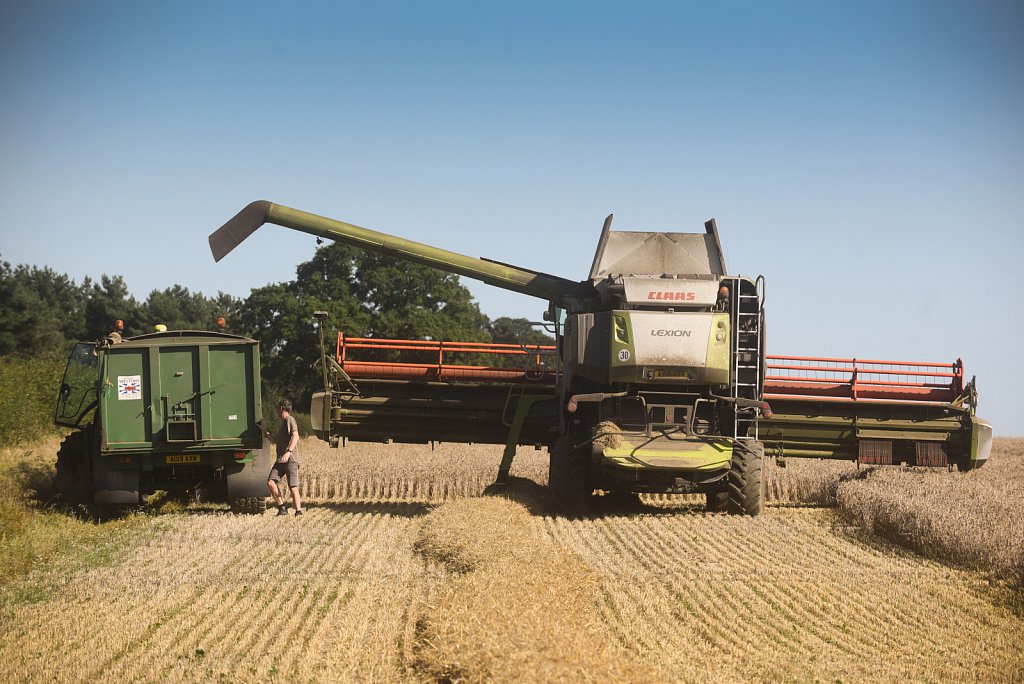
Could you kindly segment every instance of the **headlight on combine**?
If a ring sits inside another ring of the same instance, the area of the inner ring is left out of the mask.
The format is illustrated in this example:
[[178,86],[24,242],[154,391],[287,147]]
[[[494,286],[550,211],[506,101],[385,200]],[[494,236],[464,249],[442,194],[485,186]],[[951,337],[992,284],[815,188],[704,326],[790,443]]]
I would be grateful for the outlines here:
[[615,336],[618,341],[627,344],[629,343],[628,334],[625,318],[622,316],[616,315],[614,318],[614,322]]

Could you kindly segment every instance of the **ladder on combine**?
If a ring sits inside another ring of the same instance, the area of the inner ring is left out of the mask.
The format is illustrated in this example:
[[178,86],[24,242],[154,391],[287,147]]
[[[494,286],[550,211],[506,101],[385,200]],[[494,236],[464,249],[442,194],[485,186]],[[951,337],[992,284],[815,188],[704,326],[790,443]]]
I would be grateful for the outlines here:
[[[730,395],[732,399],[758,401],[762,399],[763,370],[762,363],[764,356],[763,341],[763,295],[764,281],[763,276],[758,276],[753,292],[742,290],[742,280],[736,278],[734,287],[735,295],[734,340],[730,378]],[[759,411],[754,408],[739,406],[737,401],[733,415],[733,439],[755,440],[759,439]]]

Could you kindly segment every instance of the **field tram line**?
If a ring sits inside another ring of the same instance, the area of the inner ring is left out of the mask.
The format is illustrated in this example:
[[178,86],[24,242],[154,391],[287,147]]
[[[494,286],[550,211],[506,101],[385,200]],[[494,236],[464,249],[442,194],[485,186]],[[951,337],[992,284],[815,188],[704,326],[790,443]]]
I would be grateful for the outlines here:
[[[154,641],[159,635],[178,630],[182,621],[178,619],[203,598],[207,590],[197,583],[189,584],[186,593],[186,600],[167,609],[156,621],[151,623],[142,634],[128,642],[123,650],[111,655],[96,668],[85,676],[84,680],[107,679],[106,674],[129,656],[141,651],[152,655],[153,649],[142,650],[144,646]],[[241,564],[245,558],[245,554],[238,552],[225,558],[223,554],[219,556],[224,561],[213,570],[218,574],[227,574],[232,568]],[[184,554],[169,554],[178,561],[177,565],[186,564]],[[147,661],[146,657],[133,657],[130,662]],[[95,652],[92,658],[84,658],[87,662],[94,661]],[[132,567],[137,566],[128,559],[126,562]],[[152,546],[145,549],[151,550]],[[181,583],[181,587],[187,586]]]
[[[343,612],[344,606],[361,602],[370,602],[375,597],[374,580],[380,577],[382,572],[390,572],[393,566],[387,559],[393,558],[393,553],[398,547],[390,540],[382,544],[379,539],[374,538],[379,526],[375,525],[368,528],[358,543],[359,549],[351,549],[349,545],[344,545],[346,549],[353,552],[341,554],[343,559],[355,556],[377,558],[375,554],[366,552],[382,548],[387,549],[386,558],[381,555],[380,562],[363,564],[356,580],[350,583],[347,591],[340,601],[333,601],[330,608],[320,620],[321,626],[307,642],[301,652],[306,656],[324,650],[312,648],[312,643],[327,639],[327,632],[339,625],[328,617],[348,614]],[[380,627],[382,620],[377,619],[370,621],[356,621],[346,620],[343,624],[354,624],[358,631],[345,633],[345,643],[357,643],[371,631]],[[404,516],[398,515],[393,516],[374,513],[363,514],[377,521],[394,520],[402,524],[403,529],[394,533],[395,538],[408,537],[414,523]],[[353,646],[354,653],[358,658],[363,652],[364,648]],[[297,662],[309,662],[309,657],[302,658]],[[327,667],[323,662],[315,667]],[[411,541],[409,541],[409,553],[411,556]]]
[[82,677],[82,681],[117,681],[118,678],[111,679],[111,672],[121,663],[153,642],[154,635],[166,631],[165,627],[175,622],[177,617],[190,608],[200,597],[203,593],[201,589],[195,589],[189,593],[188,600],[170,607],[158,617],[156,621],[151,622],[150,627],[138,638],[127,642],[123,649],[109,656],[99,665],[90,670]]
[[912,580],[919,578],[924,581],[934,581],[937,575],[949,579],[948,568],[936,563],[927,562],[921,567],[922,558],[889,556],[876,549],[862,548],[859,556],[849,556],[845,558],[855,571],[861,581],[845,583],[846,596],[855,598],[851,602],[857,614],[861,616],[860,624],[872,631],[908,630],[917,635],[932,633],[933,619],[915,610],[911,613],[905,612],[869,610],[868,606],[877,607],[880,601],[891,602],[895,609],[900,602],[902,592],[893,588],[893,584],[877,580],[897,574],[902,584],[918,585]]
[[[636,543],[644,538],[643,534],[626,534],[605,525],[605,535],[601,537],[604,548],[596,548],[592,540],[588,538],[586,561],[597,570],[613,601],[618,595],[626,600],[621,602],[622,607],[628,606],[646,616],[642,621],[620,621],[618,625],[628,644],[633,644],[631,651],[636,649],[637,644],[650,653],[656,653],[655,649],[647,645],[647,636],[638,631],[637,624],[661,626],[662,639],[674,644],[681,648],[690,646],[688,641],[680,641],[676,633],[669,625],[678,621],[678,615],[673,616],[671,607],[674,598],[659,581],[639,589],[639,583],[607,581],[621,575],[621,566],[614,562],[615,557],[628,558],[638,564],[639,570],[634,570],[633,574],[647,578],[654,578],[665,572],[675,572],[666,565],[653,566],[650,559],[661,557],[664,548],[655,549]],[[717,619],[705,620],[700,623],[702,631],[708,634],[708,648],[714,648],[716,644],[727,640],[729,635],[728,626]],[[650,592],[660,593],[660,600],[651,601]],[[573,531],[578,533],[580,529],[577,525]],[[706,615],[717,615],[713,611]]]
[[[646,565],[646,574],[653,577],[680,577],[679,566],[671,566],[649,560],[664,557],[676,557],[680,554],[663,554],[664,548],[669,548],[675,539],[689,539],[691,530],[687,529],[682,536],[669,526],[680,522],[658,517],[649,521],[646,529],[641,529],[637,520],[634,525],[634,533],[623,536],[629,539],[642,538],[660,542],[656,552],[639,547],[633,555],[639,559],[645,559],[640,562]],[[706,549],[710,547],[715,548],[715,554],[725,557],[725,564],[739,565],[742,560],[742,567],[751,567],[751,563],[755,563],[754,568],[759,567],[756,563],[757,555],[740,557],[733,553],[737,545],[735,542],[723,546],[719,543],[709,545],[707,535],[702,533],[700,538],[704,542],[693,544],[695,553],[685,556],[687,549],[683,550],[684,557],[692,557],[698,555],[706,555]],[[729,595],[731,609],[738,615],[757,613],[753,606],[761,602],[753,592],[749,592],[749,587],[743,586],[748,590],[745,602],[742,597]],[[777,620],[761,624],[765,627],[769,627],[781,636],[785,636],[788,642],[792,643],[792,633],[786,630],[786,624],[777,624]],[[796,641],[809,653],[813,652],[814,647],[801,638]],[[669,596],[679,591],[677,586],[672,586],[659,579],[664,584]],[[717,543],[720,535],[712,535]],[[700,554],[696,553],[698,547],[704,551]],[[686,588],[695,590],[698,588],[694,585]],[[715,609],[707,608],[706,613]],[[733,581],[729,586],[736,586]],[[752,569],[750,574],[755,574]],[[796,623],[795,619],[791,622]]]
[[[877,645],[861,636],[858,629],[856,639],[863,648],[863,652],[855,651],[847,640],[837,640],[827,635],[831,634],[831,622],[827,611],[814,609],[822,598],[831,597],[833,593],[819,594],[816,601],[809,602],[804,592],[798,590],[796,586],[790,583],[776,581],[770,584],[772,594],[787,601],[782,605],[790,614],[792,623],[798,625],[811,625],[815,628],[811,635],[818,641],[835,646],[839,650],[849,655],[861,656],[872,653]],[[813,556],[805,555],[806,560],[811,563],[798,566],[798,573],[803,566],[809,569],[822,580],[822,586],[826,586],[827,578],[817,568],[821,567],[824,554],[818,553]],[[784,567],[792,565],[793,559],[780,557],[776,559],[767,559],[762,563],[758,563],[757,567]],[[730,562],[735,562],[739,557],[729,556],[736,545],[718,546]],[[858,569],[864,564],[862,559],[853,559]],[[858,601],[858,605],[870,605],[870,600]],[[787,531],[794,531],[794,527],[790,525],[783,525]],[[807,642],[801,629],[801,641]],[[802,544],[797,546],[802,551],[806,548]],[[802,577],[801,584],[805,583],[808,578]],[[765,545],[758,543],[757,547],[763,549]],[[794,548],[791,544],[786,548]],[[866,599],[872,598],[867,594]]]
[[[358,558],[364,556],[374,526],[382,520],[381,516],[365,513],[345,516],[345,523],[338,535],[349,543],[330,545],[337,555],[332,554],[328,556],[334,567],[341,562]],[[290,609],[288,619],[283,625],[271,618],[271,628],[257,620],[251,621],[236,643],[235,651],[242,654],[263,653],[271,642],[276,643],[286,639],[294,629],[293,623],[298,619],[299,610]],[[323,563],[322,546],[315,544],[288,543],[288,552],[278,552],[278,556],[282,561],[282,567],[278,577],[287,577],[289,573],[305,576],[308,569],[315,563]],[[358,579],[342,573],[339,577],[341,583],[349,582],[345,589],[351,589],[358,583]],[[296,558],[291,552],[294,548],[303,548],[299,568],[287,566],[289,562],[294,563]],[[260,674],[254,667],[263,667],[249,661],[249,670],[240,674],[251,674],[255,676]],[[311,514],[302,519],[302,525],[311,522],[315,517]],[[271,525],[277,522],[272,515],[262,517]],[[307,595],[301,606],[315,600],[313,596]],[[296,523],[293,517],[280,521],[286,524]],[[246,663],[236,661],[232,663],[235,670]],[[275,602],[279,603],[281,599],[276,597]]]
[[[217,628],[226,633],[239,624],[248,624],[250,628],[242,633],[259,628],[258,622],[252,620],[232,621],[226,620],[223,611],[214,612],[202,610],[197,612],[197,619],[193,625],[182,623],[178,631],[187,634],[190,640],[199,643],[195,638],[195,631],[200,629],[202,634]],[[248,538],[234,540],[233,545],[237,550],[238,557],[248,565],[252,560],[252,545]],[[284,568],[284,562],[269,555],[264,559],[266,564],[258,566],[265,571],[276,572],[277,568]],[[251,575],[224,572],[223,577],[226,581],[237,576],[241,582],[258,583],[258,579],[254,580]],[[260,529],[260,525],[265,524],[267,516],[260,516],[246,519],[246,526],[251,529]],[[151,670],[150,659],[139,659],[137,666],[140,675],[144,675]],[[200,644],[205,652],[206,663],[212,662],[209,656],[216,651],[216,643]],[[259,590],[246,593],[247,604],[252,605],[257,599],[265,596],[264,592]],[[231,614],[236,614],[241,610],[245,616],[245,605],[239,606],[232,606]],[[173,662],[163,667],[169,672],[181,663]],[[259,614],[262,608],[257,605],[255,611],[247,614]],[[223,607],[227,604],[216,602],[217,606]],[[160,649],[150,649],[154,653],[160,653]]]
[[[244,611],[246,606],[252,606],[263,594],[260,590],[244,592],[244,605],[238,606],[239,591],[224,592],[220,584],[202,586],[200,599],[193,603],[190,617],[176,622],[174,630],[165,641],[172,643],[192,642],[204,650],[204,659],[216,651],[212,643],[202,644],[203,639],[196,634],[207,636],[218,631],[226,634],[240,622],[225,619],[223,608],[230,606],[232,614],[252,615]],[[178,654],[176,661],[161,665],[172,649],[146,648],[147,657],[135,658],[126,678],[131,680],[146,679],[158,666],[164,672],[170,672],[181,664],[180,660],[187,656],[187,648],[185,654]],[[233,540],[231,545],[236,559],[229,568],[224,568],[217,573],[223,582],[242,576],[251,583],[252,579],[238,571],[251,563],[252,546],[247,538]],[[247,519],[245,527],[250,529],[258,522],[259,518]],[[204,607],[196,609],[196,603],[214,606],[219,610],[209,610]],[[237,599],[229,603],[218,599],[224,597]],[[219,544],[217,549],[223,554],[224,544]],[[152,681],[160,681],[166,679],[161,675]],[[207,537],[208,541],[214,543],[214,537]],[[185,558],[182,553],[178,557]]]
[[[297,655],[291,656],[291,661],[295,664],[294,669],[299,672],[314,671],[327,665],[318,661],[314,656],[332,650],[330,645],[313,647],[328,639],[329,626],[337,626],[336,617],[348,617],[345,607],[352,604],[369,603],[375,594],[374,579],[380,579],[381,574],[376,567],[367,566],[360,575],[359,580],[353,583],[346,594],[339,600],[333,601],[327,609],[319,608],[321,626],[311,638],[304,640]],[[412,523],[402,519],[403,529],[394,535],[394,541],[402,543],[379,544],[375,539],[371,546],[375,549],[383,546],[388,549],[387,558],[398,556],[399,563],[403,565],[404,572],[397,572],[391,579],[400,581],[405,589],[406,581],[414,572],[409,563],[404,560],[402,554],[391,553],[405,546],[411,559],[412,551]],[[373,620],[359,620],[354,623],[360,628],[357,633],[345,632],[350,638],[345,640],[353,644],[358,656],[366,649],[356,647],[357,644],[368,643],[365,637],[379,629],[385,621],[386,611],[378,611]],[[378,564],[389,568],[389,572],[393,572],[395,565],[389,561]]]
[[[877,645],[867,640],[869,634],[885,633],[894,630],[905,631],[909,625],[914,634],[913,641],[918,649],[943,652],[947,643],[955,641],[957,637],[956,630],[946,629],[943,634],[934,634],[935,617],[924,608],[911,601],[899,591],[890,589],[880,596],[891,599],[892,611],[868,611],[867,607],[877,605],[880,595],[876,583],[869,580],[892,573],[892,567],[885,567],[885,563],[892,562],[904,571],[908,569],[926,581],[934,581],[936,572],[943,577],[948,577],[953,570],[931,563],[921,563],[919,559],[901,554],[898,558],[887,556],[875,548],[857,548],[857,553],[847,556],[860,575],[867,577],[869,573],[864,570],[865,565],[878,566],[879,570],[864,582],[851,584],[845,587],[848,591],[844,596],[848,596],[851,592],[856,597],[851,608],[850,603],[837,601],[844,615],[848,617],[847,623],[854,639],[864,645],[869,654],[877,649]],[[805,605],[805,598],[793,587],[783,584],[779,591],[789,596],[792,605]],[[945,610],[947,602],[939,601],[939,610]],[[821,557],[816,555],[815,564],[820,565]],[[821,577],[822,583],[827,583],[827,578]]]
[[[245,653],[244,649],[238,649],[237,645],[242,641],[238,637],[240,633],[243,637],[267,627],[261,620],[252,618],[261,614],[264,609],[263,601],[273,603],[279,600],[274,595],[264,591],[258,591],[247,594],[244,602],[224,603],[218,604],[225,610],[206,612],[202,617],[203,630],[197,633],[193,631],[190,635],[195,645],[203,650],[204,656],[203,669],[216,668],[216,657],[222,653],[236,654]],[[181,663],[171,662],[164,665],[163,671],[155,681],[166,681],[168,677]],[[226,658],[220,662],[226,664],[228,669],[237,670],[238,664],[238,656]],[[234,631],[238,624],[247,624],[251,626],[242,632]],[[221,644],[230,638],[231,649],[221,650]],[[237,592],[225,596],[237,598]],[[249,620],[233,619],[249,617]]]
[[[615,591],[608,589],[617,585],[609,580],[616,576],[612,569],[614,557],[610,554],[602,554],[595,548],[594,535],[582,534],[586,528],[578,521],[557,520],[556,534],[550,540],[557,546],[567,549],[581,557],[585,563],[593,569],[598,579],[603,595],[598,602],[600,613],[607,615],[606,607],[611,608],[609,602],[616,602]],[[651,650],[647,643],[647,637],[638,631],[636,622],[622,619],[622,609],[612,614],[616,620],[610,624],[616,632],[617,639],[627,652],[640,653]],[[630,597],[629,605],[638,606],[641,613],[645,614],[657,609],[643,600],[634,600]],[[628,586],[632,587],[633,583],[629,582]],[[591,532],[595,529],[588,526]],[[643,619],[641,623],[649,622]]]
[[412,550],[415,534],[410,534],[410,553],[407,561],[412,566],[409,599],[404,603],[400,620],[402,628],[396,639],[393,661],[395,672],[399,673],[402,680],[412,680],[415,673],[415,662],[418,639],[417,629],[420,618],[425,612],[430,604],[434,587],[439,586],[443,581],[440,575],[432,576],[426,561]]
[[[202,649],[204,658],[211,658],[207,663],[208,668],[214,661],[220,644],[238,623],[217,612],[220,621],[211,620],[209,612],[202,610],[191,631],[184,621],[179,631],[187,635],[192,643],[186,647],[186,652],[177,654],[174,660],[168,660],[169,652],[152,649],[155,653],[147,658],[136,660],[131,668],[123,674],[124,681],[152,681],[157,682],[170,681],[172,672],[185,664],[185,670],[194,669],[195,664],[189,661],[188,648]],[[258,614],[259,608],[256,602],[263,595],[259,592],[252,592],[245,595],[246,605],[230,604],[229,599],[237,597],[237,592],[222,592],[216,605],[223,606],[232,606],[230,613]],[[197,657],[197,651],[193,651],[193,658]],[[203,625],[200,631],[193,631]],[[247,605],[251,613],[245,611]]]
[[[805,596],[795,596],[782,589],[792,600],[787,607],[788,616],[771,613],[773,619],[762,622],[754,618],[763,618],[762,613],[756,607],[768,607],[750,587],[764,581],[766,577],[761,570],[766,566],[759,551],[764,545],[761,541],[768,523],[758,520],[752,534],[737,536],[730,529],[721,535],[704,535],[706,542],[722,560],[722,565],[737,568],[751,580],[740,578],[725,583],[719,595],[725,597],[734,613],[741,617],[749,616],[751,624],[770,626],[780,635],[787,635],[791,641],[794,635],[785,628],[791,625],[803,624],[805,628],[798,631],[797,643],[804,644],[810,653],[818,647],[813,642],[820,642],[832,646],[846,655],[857,655],[846,643],[828,637],[828,618],[824,613],[810,610]],[[656,523],[652,532],[659,538],[671,537],[668,527],[673,521],[665,521],[663,526]],[[807,624],[815,627],[810,635],[814,640],[807,639],[806,630]],[[751,536],[760,538],[754,543],[747,542]],[[780,587],[773,583],[773,590],[779,591]],[[742,549],[745,553],[737,553]]]

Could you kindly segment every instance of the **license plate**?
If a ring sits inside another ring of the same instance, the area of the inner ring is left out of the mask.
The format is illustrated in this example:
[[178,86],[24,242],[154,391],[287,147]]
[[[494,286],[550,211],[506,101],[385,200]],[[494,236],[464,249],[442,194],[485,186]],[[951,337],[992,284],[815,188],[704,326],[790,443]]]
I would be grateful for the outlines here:
[[170,455],[166,456],[166,464],[172,464],[199,463],[201,462],[201,458],[200,454],[186,454],[184,455]]

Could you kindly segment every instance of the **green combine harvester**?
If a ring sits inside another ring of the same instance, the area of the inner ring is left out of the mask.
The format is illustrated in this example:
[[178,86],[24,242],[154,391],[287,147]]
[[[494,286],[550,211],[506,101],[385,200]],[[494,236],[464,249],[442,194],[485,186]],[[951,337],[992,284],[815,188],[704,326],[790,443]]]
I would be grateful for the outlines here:
[[[991,426],[975,416],[975,382],[964,384],[962,364],[925,364],[765,356],[764,279],[728,274],[714,219],[706,223],[704,233],[612,231],[612,216],[605,221],[588,279],[578,282],[486,259],[478,259],[264,201],[253,202],[210,236],[210,247],[217,262],[266,222],[434,267],[548,301],[545,320],[557,343],[552,347],[352,338],[340,335],[336,355],[324,354],[324,389],[312,398],[312,421],[317,434],[327,441],[470,442],[506,444],[497,480],[506,481],[517,444],[549,449],[549,487],[554,501],[569,513],[584,512],[595,492],[705,493],[709,510],[758,515],[763,506],[762,464],[765,456],[849,459],[872,465],[898,464],[969,469],[984,464],[991,446]],[[523,359],[522,367],[461,361],[486,356]]]
[[266,479],[274,458],[262,433],[259,342],[221,332],[176,331],[155,333],[122,339],[116,332],[99,341],[79,343],[71,353],[57,398],[54,423],[74,430],[62,443],[57,457],[55,486],[65,501],[92,504],[138,504],[147,495],[162,489],[208,500],[229,502],[236,512],[260,512],[265,509]]

